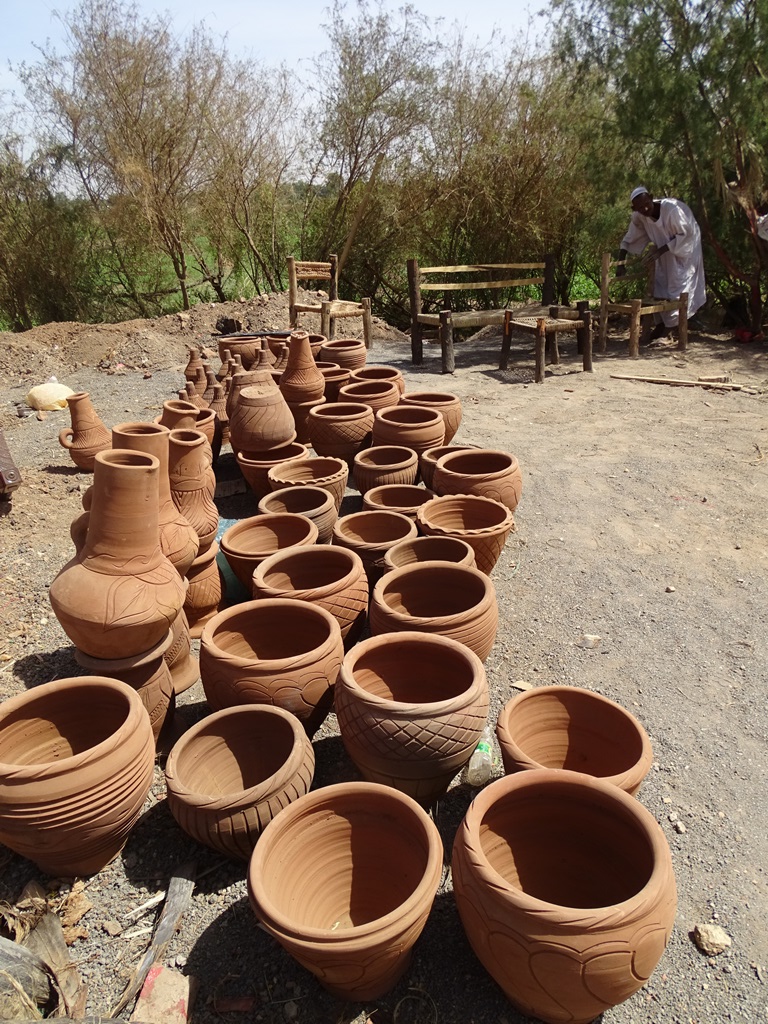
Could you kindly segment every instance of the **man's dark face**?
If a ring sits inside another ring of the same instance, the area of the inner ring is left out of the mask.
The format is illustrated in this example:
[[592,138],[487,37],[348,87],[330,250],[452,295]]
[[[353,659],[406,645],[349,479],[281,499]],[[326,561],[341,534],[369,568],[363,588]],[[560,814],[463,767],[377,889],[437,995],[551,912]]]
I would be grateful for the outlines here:
[[651,193],[645,192],[635,198],[632,202],[632,210],[638,212],[647,217],[652,217],[654,212],[654,205]]

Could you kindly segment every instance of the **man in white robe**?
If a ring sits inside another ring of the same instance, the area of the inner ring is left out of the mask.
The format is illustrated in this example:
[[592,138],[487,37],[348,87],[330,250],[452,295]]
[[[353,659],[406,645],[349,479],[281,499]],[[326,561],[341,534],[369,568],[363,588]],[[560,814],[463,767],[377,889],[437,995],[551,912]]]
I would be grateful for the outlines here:
[[[706,302],[705,281],[700,229],[690,208],[680,200],[669,198],[654,200],[650,192],[642,185],[631,193],[632,214],[628,229],[621,243],[620,260],[624,259],[627,253],[640,254],[650,242],[654,247],[645,258],[645,262],[655,261],[654,298],[677,299],[684,292],[688,292],[688,319]],[[663,325],[659,324],[651,336],[661,337],[668,328],[677,326],[678,311],[662,312]]]

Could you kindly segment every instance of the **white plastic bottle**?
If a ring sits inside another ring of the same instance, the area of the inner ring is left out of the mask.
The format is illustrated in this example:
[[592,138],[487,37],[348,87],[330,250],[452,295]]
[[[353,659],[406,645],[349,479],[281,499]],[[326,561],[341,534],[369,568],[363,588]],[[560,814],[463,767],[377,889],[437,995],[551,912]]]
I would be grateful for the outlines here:
[[492,771],[493,761],[493,731],[491,725],[487,723],[467,766],[466,773],[466,780],[469,785],[479,787],[488,782]]

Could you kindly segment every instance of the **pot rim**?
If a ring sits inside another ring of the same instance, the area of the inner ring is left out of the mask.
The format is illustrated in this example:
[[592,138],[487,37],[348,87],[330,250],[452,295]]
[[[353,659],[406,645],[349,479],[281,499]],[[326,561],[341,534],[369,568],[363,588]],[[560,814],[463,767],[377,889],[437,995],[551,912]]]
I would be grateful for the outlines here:
[[[305,467],[303,465],[316,466],[320,471],[322,463],[329,471],[333,466],[333,471],[326,472],[323,476],[314,475],[308,480],[300,480],[285,478],[285,486],[305,484],[322,485],[320,481],[336,482],[344,477],[345,471],[348,475],[348,467],[346,461],[333,456],[319,456],[305,459],[292,460],[290,469],[294,472]],[[270,467],[268,474],[270,478],[276,482],[283,484],[277,475],[273,476],[273,470],[279,467]]]
[[276,458],[251,458],[250,456],[256,455],[263,456],[269,456],[280,451],[280,448],[258,452],[250,452],[246,450],[238,450],[236,457],[237,462],[246,465],[260,468],[265,465],[270,466],[274,464],[278,464],[283,461],[290,461],[305,457],[309,447],[296,441],[292,441],[281,447],[286,449],[295,447],[302,450],[293,455],[287,455],[281,454],[276,456]]
[[[339,393],[347,395],[351,394],[356,395],[362,393],[367,393],[372,389],[374,392],[374,397],[382,398],[396,393],[399,394],[399,390],[394,379],[372,379],[353,381],[341,387]],[[353,391],[350,389],[358,389]]]
[[[274,513],[266,513],[240,520],[227,529],[219,540],[220,549],[226,554],[231,554],[235,557],[246,558],[260,557],[265,552],[251,548],[245,548],[237,546],[237,538],[241,535],[248,532],[254,527],[267,526],[271,523],[278,527],[280,523],[303,525],[305,533],[303,538],[293,541],[291,546],[298,545],[310,545],[316,542],[318,535],[318,528],[312,520],[303,514],[283,512]],[[275,552],[270,548],[268,553],[271,555]]]
[[[201,654],[204,647],[208,649],[209,654],[214,657],[224,657],[232,665],[243,667],[252,666],[257,659],[260,672],[266,672],[268,666],[274,666],[278,669],[284,666],[294,665],[313,651],[319,650],[328,646],[342,646],[340,626],[334,616],[321,606],[286,598],[265,598],[240,603],[217,613],[205,624],[200,638]],[[245,658],[224,650],[216,642],[214,636],[220,627],[227,625],[230,619],[245,615],[250,618],[259,612],[274,608],[276,606],[286,611],[291,610],[304,615],[315,616],[323,621],[327,627],[328,633],[318,646],[298,654],[292,654],[282,658]]]
[[[494,449],[466,448],[468,449],[447,452],[438,458],[435,463],[436,469],[450,474],[455,477],[479,477],[485,479],[489,479],[508,474],[519,468],[518,460],[513,454],[502,450]],[[508,460],[506,465],[498,469],[487,471],[459,471],[451,469],[449,462],[455,458],[478,457],[501,456]]]
[[461,403],[460,397],[456,394],[444,392],[418,391],[404,394],[401,399],[401,403],[413,405],[422,405],[428,408],[433,405],[437,407],[445,405],[448,406]]
[[[291,595],[291,599],[298,599],[294,595],[316,594],[319,599],[336,593],[353,579],[359,576],[365,576],[365,570],[361,557],[352,549],[337,545],[315,545],[296,549],[285,549],[268,556],[254,570],[252,581],[254,587],[258,586],[260,590],[274,597]],[[306,561],[328,559],[337,559],[347,562],[347,571],[337,580],[324,586],[305,588],[293,588],[289,591],[279,591],[265,581],[264,576],[283,561],[293,558]]]
[[[423,541],[433,541],[455,543],[461,546],[464,550],[464,557],[470,555],[474,561],[475,557],[474,549],[464,540],[458,537],[436,535],[419,535],[415,538],[407,538],[392,546],[384,557],[385,563],[393,570],[399,568],[403,568],[407,565],[425,561],[436,561],[439,559],[417,559],[399,566],[391,562],[391,553],[393,549],[401,545],[410,544],[419,544],[420,547],[426,547],[426,545],[419,543]],[[462,565],[464,562],[458,561],[452,564]],[[438,561],[447,561],[445,558]],[[477,566],[471,565],[470,569]]]
[[310,409],[309,415],[310,419],[323,420],[327,417],[331,417],[335,420],[358,420],[370,417],[372,422],[372,415],[370,407],[366,404],[349,401],[337,401],[337,402],[322,404],[317,408]]
[[318,516],[329,511],[331,506],[335,507],[335,502],[332,494],[324,487],[315,483],[297,483],[295,484],[286,486],[270,492],[259,500],[257,507],[264,514],[271,514],[267,508],[262,508],[262,504],[275,496],[282,496],[286,491],[294,492],[300,488],[304,488],[324,493],[325,497],[322,503],[317,506],[310,509],[303,513],[290,513],[293,514],[302,514],[310,518],[308,514],[310,511],[313,517]]
[[[354,458],[354,465],[369,471],[390,471],[411,466],[419,460],[416,452],[406,446],[388,445],[376,445],[358,452]],[[367,461],[370,452],[379,452],[385,450],[396,451],[409,453],[407,457],[402,459],[398,462],[386,463],[376,463]]]
[[483,584],[483,596],[478,602],[470,607],[478,614],[483,614],[489,606],[495,605],[497,601],[495,587],[490,577],[479,568],[438,560],[427,560],[412,563],[389,570],[376,583],[371,596],[371,607],[375,604],[383,608],[388,616],[398,621],[429,625],[433,628],[441,627],[449,627],[466,615],[468,609],[463,612],[457,612],[449,615],[423,616],[408,615],[391,609],[382,596],[385,588],[403,576],[438,569],[448,573],[464,574],[465,580],[468,575]]
[[[387,425],[392,425],[406,428],[411,427],[415,428],[433,425],[445,426],[442,414],[439,409],[413,404],[406,403],[379,409],[375,415],[377,420]],[[420,413],[424,414],[419,418]]]
[[[339,518],[334,525],[333,530],[334,541],[339,544],[351,544],[358,550],[371,551],[379,550],[385,545],[390,546],[397,541],[411,538],[417,535],[416,525],[412,519],[400,512],[386,509],[372,509],[348,514]],[[409,528],[407,533],[403,536],[398,535],[396,539],[386,538],[375,542],[359,539],[344,532],[346,526],[353,520],[372,516],[383,518],[391,523],[392,527],[398,526],[402,528],[406,522]]]
[[[435,530],[454,535],[458,533],[462,536],[485,536],[506,529],[511,530],[514,523],[513,513],[499,501],[480,495],[454,494],[436,497],[418,508],[417,517],[421,526],[425,522],[430,530]],[[449,527],[429,521],[429,505],[435,507],[436,502],[442,503],[440,507],[445,507],[448,503],[458,501],[472,504],[481,503],[487,506],[493,506],[504,511],[504,518],[497,523],[487,526],[470,528],[464,527]]]

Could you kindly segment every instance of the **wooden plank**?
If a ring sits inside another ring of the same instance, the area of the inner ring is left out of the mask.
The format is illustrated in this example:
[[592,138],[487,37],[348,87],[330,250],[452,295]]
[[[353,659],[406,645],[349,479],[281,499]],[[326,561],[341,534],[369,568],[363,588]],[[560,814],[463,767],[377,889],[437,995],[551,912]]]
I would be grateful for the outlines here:
[[474,282],[421,283],[421,291],[464,291],[484,289],[498,289],[506,287],[534,285],[540,285],[544,283],[544,277],[520,279],[498,280]]
[[428,273],[456,273],[496,269],[545,269],[545,262],[538,262],[535,263],[484,264],[461,266],[448,266],[426,267],[420,268],[421,274]]
[[642,376],[638,375],[610,374],[611,378],[622,380],[677,386],[700,387],[711,389],[730,390],[740,390],[745,386],[741,384],[732,384],[697,380]]
[[[489,310],[485,311],[476,311],[451,313],[452,324],[454,328],[494,325],[503,323],[505,310]],[[430,326],[440,326],[440,314],[419,314],[418,323]]]

